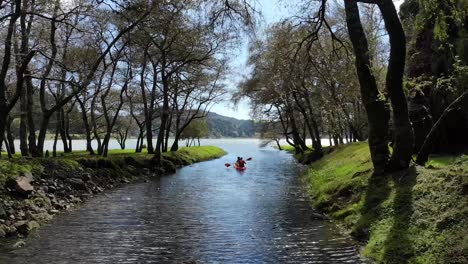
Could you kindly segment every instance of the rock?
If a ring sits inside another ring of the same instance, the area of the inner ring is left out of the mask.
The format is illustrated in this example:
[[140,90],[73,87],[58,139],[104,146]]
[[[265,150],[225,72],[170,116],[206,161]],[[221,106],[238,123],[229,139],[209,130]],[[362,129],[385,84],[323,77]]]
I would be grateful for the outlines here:
[[81,190],[85,190],[87,189],[86,185],[82,179],[78,178],[69,178],[71,179],[67,179],[67,181],[74,189]]
[[7,233],[8,229],[8,227],[4,225],[0,225],[0,237],[5,237]]
[[52,218],[52,216],[47,213],[40,213],[36,214],[31,214],[31,218],[36,221],[39,222],[46,222],[51,220]]
[[311,216],[310,217],[311,220],[328,220],[328,219],[325,215],[319,214],[321,213],[312,212]]
[[5,218],[7,215],[6,211],[4,210],[3,205],[0,204],[0,218]]
[[15,188],[19,193],[24,194],[28,194],[34,191],[34,187],[31,184],[32,180],[29,177],[25,176],[19,176],[15,181],[16,183]]
[[84,173],[81,177],[84,182],[88,182],[92,180],[92,177],[90,173]]
[[17,231],[16,227],[12,226],[8,226],[6,230],[4,231],[6,231],[6,235],[9,236],[13,236],[17,234]]
[[73,197],[70,201],[73,203],[82,203],[82,199],[81,199],[77,197]]
[[18,248],[24,247],[26,244],[23,240],[19,240],[21,241],[17,241],[13,246],[13,248],[17,249]]
[[30,182],[34,181],[34,178],[32,173],[30,172],[22,172],[20,175],[20,176],[28,178]]
[[19,210],[17,213],[17,216],[20,218],[24,218],[26,215],[24,211],[23,210]]
[[52,209],[50,210],[49,211],[50,214],[55,214],[59,213],[59,211],[55,209]]
[[131,182],[127,179],[125,178],[124,178],[121,180],[121,183],[127,184]]
[[47,186],[47,192],[51,193],[55,193],[57,190],[57,188],[55,186],[51,185],[49,186]]
[[32,231],[40,227],[40,225],[35,221],[20,221],[14,224],[20,234],[26,235],[30,233]]

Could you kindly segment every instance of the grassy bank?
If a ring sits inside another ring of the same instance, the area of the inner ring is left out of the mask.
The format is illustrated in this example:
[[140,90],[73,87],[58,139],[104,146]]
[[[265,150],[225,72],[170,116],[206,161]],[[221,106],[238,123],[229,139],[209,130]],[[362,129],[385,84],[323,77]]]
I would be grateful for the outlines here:
[[315,163],[304,173],[303,178],[315,207],[320,209],[332,218],[344,224],[355,238],[365,243],[361,254],[379,263],[468,263],[468,156],[432,158],[425,167],[412,168],[406,171],[379,178],[371,177],[372,167],[367,143],[355,143],[350,145],[339,147]]
[[[125,168],[126,162],[137,162],[129,165],[139,165],[149,167],[151,162],[153,155],[146,152],[137,153],[133,150],[122,150],[117,149],[109,151],[107,159],[97,155],[90,156],[88,152],[84,151],[75,151],[71,153],[58,153],[58,157],[54,158],[24,158],[16,154],[12,160],[10,161],[5,158],[0,160],[0,191],[7,180],[20,174],[29,172],[36,176],[41,174],[44,170],[43,164],[51,161],[68,167],[71,169],[79,167],[83,163],[89,163],[98,162],[110,164],[117,168],[120,167]],[[169,161],[175,170],[176,167],[217,158],[224,156],[226,152],[218,147],[210,146],[201,146],[199,147],[184,147],[175,152],[170,152],[162,153],[163,164],[168,165]],[[173,170],[167,166],[166,170]]]
[[208,146],[183,148],[176,152],[163,153],[161,166],[155,167],[151,159],[153,155],[145,153],[136,153],[132,151],[112,150],[107,158],[89,155],[85,152],[76,152],[68,154],[62,154],[55,158],[26,158],[16,157],[12,160],[0,160],[0,237],[9,236],[25,236],[45,222],[49,221],[56,214],[83,202],[93,195],[126,183],[175,172],[177,167],[220,157],[226,154],[221,148]]

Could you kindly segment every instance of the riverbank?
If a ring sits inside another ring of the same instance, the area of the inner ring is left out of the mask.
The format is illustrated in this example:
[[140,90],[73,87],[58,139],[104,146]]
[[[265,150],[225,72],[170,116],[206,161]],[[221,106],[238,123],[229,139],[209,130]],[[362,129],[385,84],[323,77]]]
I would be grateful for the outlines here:
[[42,224],[52,219],[54,215],[71,208],[87,200],[95,194],[108,190],[127,183],[146,180],[151,177],[156,177],[167,174],[174,173],[177,167],[221,157],[227,153],[219,147],[203,146],[199,147],[182,148],[176,152],[162,153],[162,167],[154,167],[151,162],[152,155],[145,153],[135,153],[131,150],[111,150],[108,158],[97,156],[91,156],[84,152],[76,152],[55,158],[38,158],[30,159],[15,157],[12,161],[0,160],[0,237],[22,237],[27,235]]
[[366,257],[378,263],[468,263],[468,156],[453,157],[449,156],[434,158],[427,163],[426,167],[414,167],[402,172],[378,178],[371,177],[372,165],[367,143],[354,143],[349,145],[338,147],[318,161],[314,162],[303,175],[303,180],[312,199],[313,206],[321,210],[331,218],[340,222],[348,229],[353,237],[362,242],[364,246],[361,253]]

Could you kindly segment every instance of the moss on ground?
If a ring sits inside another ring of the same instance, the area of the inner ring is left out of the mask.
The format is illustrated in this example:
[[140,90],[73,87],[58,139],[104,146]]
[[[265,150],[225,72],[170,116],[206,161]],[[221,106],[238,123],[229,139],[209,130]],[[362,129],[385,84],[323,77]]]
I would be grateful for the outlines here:
[[351,232],[354,237],[366,243],[362,251],[363,255],[379,263],[468,263],[468,159],[465,155],[460,157],[448,156],[431,158],[426,167],[414,167],[405,171],[382,177],[372,177],[372,164],[367,143],[354,143],[336,149],[315,163],[304,173],[303,177],[314,206],[324,211],[332,218],[341,221]]

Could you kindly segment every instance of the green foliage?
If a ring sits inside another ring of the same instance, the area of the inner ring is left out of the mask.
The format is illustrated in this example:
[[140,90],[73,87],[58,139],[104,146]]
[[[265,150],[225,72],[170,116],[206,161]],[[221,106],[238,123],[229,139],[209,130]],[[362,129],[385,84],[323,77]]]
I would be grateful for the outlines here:
[[195,162],[199,162],[221,157],[227,153],[225,151],[217,147],[211,146],[195,146],[193,147],[188,147],[180,148],[178,151],[172,152],[163,153],[163,158],[172,161],[177,164],[191,164]]
[[202,119],[196,119],[191,121],[189,125],[184,129],[181,135],[182,140],[183,139],[192,138],[202,138],[208,136],[208,126],[206,120]]
[[312,165],[303,178],[313,199],[313,204],[328,213],[332,218],[340,220],[345,226],[352,230],[352,235],[359,239],[367,241],[362,253],[378,263],[466,263],[468,246],[466,235],[468,224],[468,202],[466,190],[468,185],[468,160],[467,156],[457,157],[443,156],[430,159],[427,168],[410,168],[409,170],[384,177],[372,177],[369,149],[367,143],[357,143],[340,148]]

